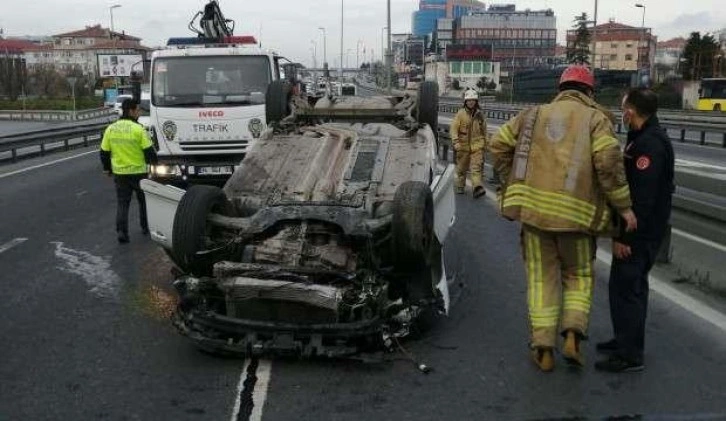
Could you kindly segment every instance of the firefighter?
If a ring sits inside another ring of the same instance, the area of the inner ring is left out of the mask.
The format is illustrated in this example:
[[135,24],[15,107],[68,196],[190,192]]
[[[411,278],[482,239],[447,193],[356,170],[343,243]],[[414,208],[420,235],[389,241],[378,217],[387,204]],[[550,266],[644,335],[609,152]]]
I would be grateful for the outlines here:
[[138,103],[132,99],[125,99],[122,104],[122,117],[105,130],[100,149],[100,156],[104,171],[109,176],[113,176],[116,188],[117,202],[116,228],[118,242],[124,244],[129,242],[128,225],[128,213],[132,196],[135,191],[139,206],[140,225],[144,236],[149,234],[144,194],[140,186],[140,181],[148,176],[147,164],[156,163],[156,154],[151,141],[142,125],[137,122],[139,115]]
[[593,292],[595,248],[597,235],[611,234],[611,208],[616,210],[626,222],[628,231],[635,230],[637,222],[631,207],[630,192],[626,178],[619,142],[615,136],[612,123],[594,100],[594,76],[587,67],[571,66],[564,71],[559,84],[560,93],[552,103],[524,110],[500,129],[491,142],[490,149],[503,183],[499,201],[501,213],[507,219],[522,222],[521,241],[528,285],[528,303],[532,357],[542,371],[554,370],[553,351],[556,345],[558,329],[564,338],[562,353],[568,364],[580,368],[584,363],[579,343],[586,338]]
[[484,196],[486,192],[482,180],[482,175],[486,142],[487,126],[485,118],[479,106],[478,95],[477,91],[470,89],[464,93],[464,106],[456,115],[450,126],[450,135],[455,153],[457,172],[455,190],[457,194],[463,194],[465,190],[467,171],[470,175],[475,199]]

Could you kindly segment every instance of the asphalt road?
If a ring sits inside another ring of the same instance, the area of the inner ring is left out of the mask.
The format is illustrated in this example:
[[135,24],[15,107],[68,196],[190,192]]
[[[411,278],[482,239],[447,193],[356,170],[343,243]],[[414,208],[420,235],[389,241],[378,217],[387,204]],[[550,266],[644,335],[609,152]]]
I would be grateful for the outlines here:
[[[243,361],[218,359],[199,353],[173,331],[165,317],[171,307],[169,263],[160,251],[134,227],[130,246],[117,245],[113,233],[114,199],[112,181],[102,177],[94,150],[87,155],[12,175],[8,173],[39,164],[37,160],[12,167],[0,167],[0,277],[4,300],[0,301],[0,330],[3,340],[0,356],[0,420],[228,420],[233,415]],[[262,407],[264,420],[441,420],[484,419],[491,420],[598,419],[618,415],[642,415],[646,419],[726,419],[726,337],[723,323],[719,329],[660,295],[653,293],[648,330],[647,370],[642,374],[608,375],[593,371],[594,344],[587,343],[588,368],[581,372],[568,371],[559,359],[556,373],[545,375],[536,371],[527,353],[525,286],[519,250],[517,225],[499,219],[491,201],[459,196],[457,223],[446,247],[448,268],[462,287],[450,316],[441,320],[425,338],[403,344],[411,354],[435,369],[429,376],[421,373],[401,354],[389,355],[385,362],[365,363],[346,361],[272,361],[270,378],[258,379],[257,388],[268,382],[266,393],[254,392],[257,408]],[[608,268],[600,263],[591,333],[593,342],[610,337],[604,282]]]

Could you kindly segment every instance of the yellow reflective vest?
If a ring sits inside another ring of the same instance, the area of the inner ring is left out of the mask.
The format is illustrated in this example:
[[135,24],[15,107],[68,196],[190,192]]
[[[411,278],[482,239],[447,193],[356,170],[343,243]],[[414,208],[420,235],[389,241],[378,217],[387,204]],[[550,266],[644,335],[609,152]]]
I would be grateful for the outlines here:
[[147,173],[147,166],[143,150],[152,147],[152,143],[143,126],[129,119],[121,119],[112,124],[105,130],[101,145],[101,150],[111,154],[112,174],[125,175],[142,174]]
[[495,166],[505,184],[500,197],[501,214],[505,217],[545,231],[576,232],[598,235],[611,234],[611,209],[624,210],[631,207],[630,192],[626,178],[620,144],[614,133],[612,122],[592,99],[576,91],[564,91],[550,104],[525,110],[500,128],[490,144]]
[[484,149],[486,145],[487,131],[486,119],[481,110],[477,109],[473,115],[464,107],[458,111],[450,126],[450,135],[453,147],[457,151],[465,151],[476,152]]

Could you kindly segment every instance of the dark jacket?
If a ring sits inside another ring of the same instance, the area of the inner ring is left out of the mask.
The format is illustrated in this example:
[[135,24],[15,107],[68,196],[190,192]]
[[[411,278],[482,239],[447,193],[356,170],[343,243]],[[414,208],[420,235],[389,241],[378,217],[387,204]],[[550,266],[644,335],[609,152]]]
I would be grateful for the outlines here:
[[638,230],[627,234],[622,229],[617,240],[626,244],[631,244],[635,241],[662,241],[671,215],[672,195],[675,190],[674,177],[674,151],[670,140],[665,130],[660,125],[657,117],[653,115],[643,126],[640,130],[631,130],[628,134],[628,140],[624,152],[626,173],[633,203],[633,209],[638,221]]

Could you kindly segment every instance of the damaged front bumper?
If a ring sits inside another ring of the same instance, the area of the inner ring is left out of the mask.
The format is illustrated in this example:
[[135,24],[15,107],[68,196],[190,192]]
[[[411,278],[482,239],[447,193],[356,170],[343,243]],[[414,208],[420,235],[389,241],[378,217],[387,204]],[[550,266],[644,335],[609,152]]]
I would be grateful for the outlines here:
[[318,324],[309,325],[275,322],[267,322],[234,318],[210,312],[185,312],[179,310],[174,317],[174,324],[180,332],[194,342],[198,348],[216,354],[245,357],[269,355],[299,357],[323,357],[334,358],[352,356],[367,348],[372,349],[379,344],[384,324],[378,319],[350,323]]

